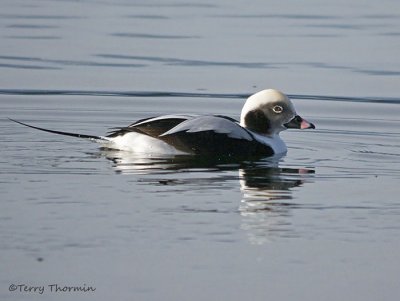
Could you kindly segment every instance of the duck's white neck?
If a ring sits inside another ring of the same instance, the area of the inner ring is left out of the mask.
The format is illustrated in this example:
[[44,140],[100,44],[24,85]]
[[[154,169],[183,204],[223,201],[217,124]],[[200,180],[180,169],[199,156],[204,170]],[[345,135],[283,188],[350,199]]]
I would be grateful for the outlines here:
[[256,140],[263,144],[269,145],[273,150],[275,154],[282,154],[287,152],[287,148],[285,142],[280,138],[279,134],[275,134],[268,136],[258,134],[254,132],[252,132],[253,135]]

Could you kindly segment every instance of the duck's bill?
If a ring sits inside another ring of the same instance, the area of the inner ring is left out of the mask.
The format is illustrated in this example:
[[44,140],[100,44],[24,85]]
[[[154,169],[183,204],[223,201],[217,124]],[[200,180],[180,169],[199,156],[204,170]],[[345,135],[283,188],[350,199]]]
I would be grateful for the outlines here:
[[315,125],[314,124],[309,122],[298,115],[296,115],[292,120],[285,124],[283,125],[287,128],[300,129],[315,129]]

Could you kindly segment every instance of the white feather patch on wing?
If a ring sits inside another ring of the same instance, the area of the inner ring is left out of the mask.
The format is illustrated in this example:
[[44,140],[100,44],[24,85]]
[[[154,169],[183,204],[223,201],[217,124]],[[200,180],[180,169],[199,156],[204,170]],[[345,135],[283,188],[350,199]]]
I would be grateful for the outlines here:
[[176,126],[170,130],[161,135],[162,136],[171,135],[180,132],[184,132],[193,133],[205,131],[212,131],[216,133],[222,134],[226,134],[229,138],[244,139],[249,141],[253,140],[252,136],[244,129],[237,123],[221,117],[215,116],[201,116],[196,118],[185,121]]

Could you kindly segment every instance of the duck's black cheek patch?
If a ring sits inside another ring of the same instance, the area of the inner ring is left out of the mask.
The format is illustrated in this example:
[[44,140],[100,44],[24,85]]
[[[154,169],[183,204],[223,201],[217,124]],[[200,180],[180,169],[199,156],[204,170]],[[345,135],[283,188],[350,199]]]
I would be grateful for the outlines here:
[[245,116],[244,121],[245,119],[246,128],[250,129],[252,131],[257,132],[262,134],[266,134],[269,132],[271,124],[267,117],[265,115],[263,111],[258,109],[259,110],[254,110],[247,113]]

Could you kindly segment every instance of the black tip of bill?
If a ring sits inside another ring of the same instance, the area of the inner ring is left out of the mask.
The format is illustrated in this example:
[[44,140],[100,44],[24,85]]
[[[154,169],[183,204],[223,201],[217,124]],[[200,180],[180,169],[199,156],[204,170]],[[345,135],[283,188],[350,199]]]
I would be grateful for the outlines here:
[[297,115],[292,119],[292,120],[285,124],[283,125],[287,128],[300,129],[314,129],[316,128],[314,124],[304,119],[301,116]]

